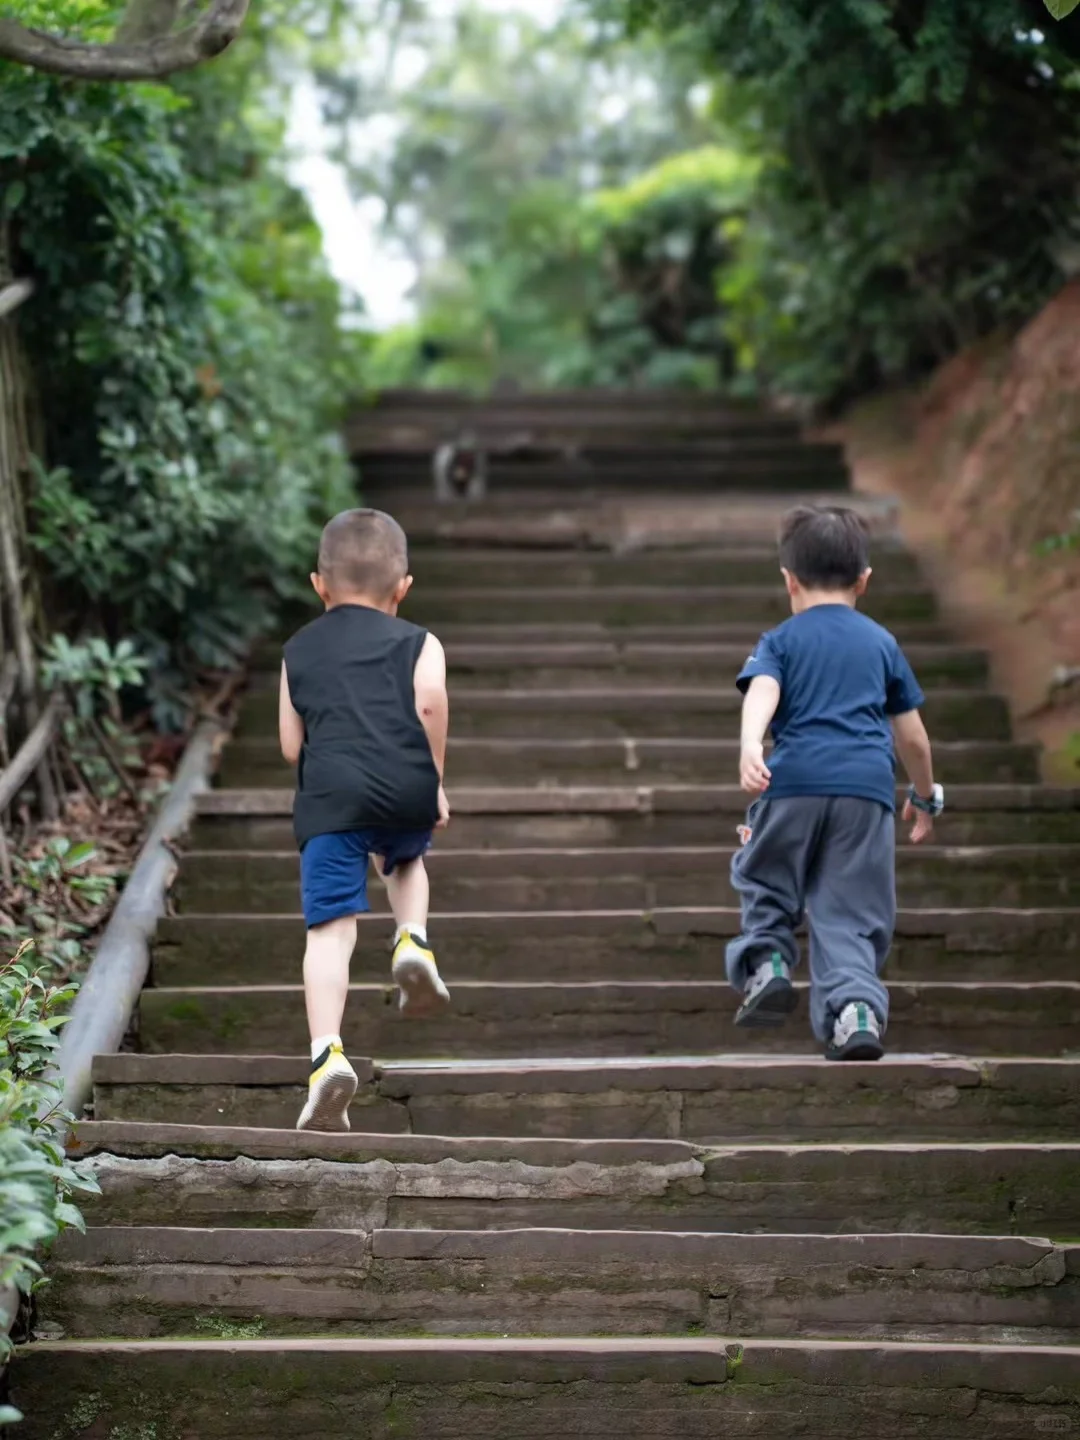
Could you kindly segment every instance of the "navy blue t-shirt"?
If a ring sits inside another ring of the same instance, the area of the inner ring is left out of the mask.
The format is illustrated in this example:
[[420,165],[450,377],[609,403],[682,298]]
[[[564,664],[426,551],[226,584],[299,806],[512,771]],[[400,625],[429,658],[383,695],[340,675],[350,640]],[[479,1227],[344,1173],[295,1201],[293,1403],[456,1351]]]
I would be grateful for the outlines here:
[[771,797],[810,795],[847,795],[875,800],[894,808],[896,786],[894,744],[888,717],[916,710],[925,698],[894,635],[845,603],[812,606],[763,636],[735,682],[744,694],[755,677],[770,676],[780,684],[780,702],[771,727],[774,745],[768,764],[772,777],[767,793]]

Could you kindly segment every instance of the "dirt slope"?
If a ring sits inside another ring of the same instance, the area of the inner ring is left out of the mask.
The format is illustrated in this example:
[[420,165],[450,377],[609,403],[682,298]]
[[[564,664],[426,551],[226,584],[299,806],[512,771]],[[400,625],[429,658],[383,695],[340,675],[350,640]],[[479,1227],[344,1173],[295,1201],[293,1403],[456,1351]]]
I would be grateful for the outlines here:
[[992,650],[997,684],[1010,698],[1019,735],[1044,742],[1046,778],[1080,783],[1080,544],[1045,552],[1044,542],[1069,530],[1080,536],[1080,283],[1072,282],[1016,337],[1000,337],[960,354],[942,367],[919,393],[892,394],[857,407],[838,429],[847,446],[858,489],[900,497],[902,527],[936,581],[954,624],[970,639]]

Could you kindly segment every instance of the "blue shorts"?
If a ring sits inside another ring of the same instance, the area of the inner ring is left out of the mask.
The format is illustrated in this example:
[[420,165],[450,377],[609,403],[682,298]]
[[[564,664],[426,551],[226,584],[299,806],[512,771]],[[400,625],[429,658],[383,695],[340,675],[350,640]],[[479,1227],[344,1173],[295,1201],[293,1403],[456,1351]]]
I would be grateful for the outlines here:
[[367,884],[369,855],[382,858],[384,874],[391,874],[396,866],[416,859],[425,854],[431,845],[432,831],[400,831],[377,826],[361,830],[317,835],[308,840],[301,852],[301,891],[304,920],[309,929],[335,919],[369,911]]

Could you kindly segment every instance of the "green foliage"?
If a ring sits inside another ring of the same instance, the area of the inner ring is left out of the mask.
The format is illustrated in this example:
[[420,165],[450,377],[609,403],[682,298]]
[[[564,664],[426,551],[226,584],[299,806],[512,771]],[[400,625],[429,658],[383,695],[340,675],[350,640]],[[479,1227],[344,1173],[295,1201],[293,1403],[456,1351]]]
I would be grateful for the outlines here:
[[42,666],[43,681],[49,690],[63,686],[74,696],[77,715],[84,720],[95,716],[103,709],[115,712],[119,693],[126,687],[139,687],[145,676],[147,661],[138,654],[132,640],[122,640],[114,647],[101,637],[95,637],[84,643],[74,644],[63,634],[53,636],[45,650]]
[[916,7],[861,0],[593,0],[594,10],[640,34],[659,34],[697,51],[703,74],[716,76],[717,115],[766,163],[719,288],[724,324],[746,381],[817,400],[837,400],[920,372],[984,334],[1030,316],[1063,280],[1054,252],[1077,224],[1072,177],[1080,150],[1080,16],[1045,34],[1038,31],[1040,0],[933,0]]
[[1037,553],[1044,554],[1053,554],[1059,552],[1080,549],[1080,510],[1073,512],[1065,530],[1047,537],[1036,546]]
[[731,148],[710,144],[691,151],[676,154],[637,176],[620,188],[599,191],[591,200],[591,207],[612,230],[636,226],[651,227],[653,216],[659,214],[662,218],[662,228],[669,229],[670,219],[676,219],[687,204],[703,207],[716,217],[745,209],[754,194],[754,188],[761,166],[756,158]]
[[1080,4],[1080,0],[1045,0],[1047,8],[1053,17],[1058,20],[1062,20],[1072,13]]
[[1077,218],[1073,178],[1080,153],[1080,14],[1044,34],[1042,0],[932,0],[915,8],[865,0],[586,0],[551,29],[463,8],[455,22],[439,27],[419,5],[394,42],[424,50],[424,67],[402,87],[368,74],[360,84],[330,77],[331,113],[344,124],[393,111],[394,138],[360,163],[345,145],[358,190],[383,198],[390,232],[420,266],[420,322],[377,341],[368,357],[380,379],[482,387],[498,377],[547,384],[719,384],[737,392],[774,391],[828,404],[919,374],[988,332],[1025,320],[1059,287]]
[[[0,968],[0,1294],[10,1285],[26,1296],[42,1282],[38,1255],[67,1227],[83,1228],[83,1220],[72,1198],[78,1194],[97,1193],[98,1186],[87,1166],[70,1162],[63,1153],[64,1135],[73,1118],[60,1108],[61,1089],[47,1074],[58,1044],[58,1034],[76,987],[51,985],[34,957],[33,946],[27,943]],[[0,1362],[11,1351],[7,1331],[13,1317],[0,1312]],[[4,1423],[19,1417],[5,1413]]]
[[339,295],[322,262],[319,235],[305,204],[284,179],[278,157],[283,124],[259,108],[270,62],[250,48],[186,82],[184,92],[149,86],[72,85],[10,66],[0,68],[0,185],[7,196],[19,269],[39,281],[36,297],[20,314],[20,325],[41,384],[48,462],[36,484],[33,539],[54,582],[56,618],[90,616],[109,644],[131,640],[145,661],[159,723],[179,725],[192,672],[234,665],[276,596],[289,593],[304,575],[325,511],[349,502],[348,471],[336,431],[347,380],[338,329]]
[[9,912],[0,911],[0,940],[13,945],[31,943],[42,964],[56,974],[69,975],[81,971],[87,962],[86,941],[111,906],[116,886],[113,872],[102,868],[98,849],[91,842],[75,842],[61,835],[22,849],[13,858],[13,879]]
[[[709,208],[688,175],[658,179],[657,195],[628,196],[621,215],[614,196],[638,175],[666,162],[672,151],[705,145],[714,131],[691,96],[690,62],[678,53],[623,44],[568,16],[552,27],[464,4],[449,22],[417,6],[393,36],[398,52],[422,60],[422,72],[396,76],[393,65],[356,61],[360,74],[323,73],[331,119],[341,125],[343,155],[358,194],[382,200],[388,234],[419,266],[419,321],[377,339],[365,358],[365,374],[373,385],[415,383],[483,389],[499,378],[527,384],[610,383],[642,380],[660,351],[678,350],[678,364],[692,370],[702,360],[679,334],[674,342],[654,332],[649,299],[636,300],[632,279],[621,273],[618,237],[624,231],[629,266],[649,210],[681,209],[674,192],[684,188],[690,220],[707,226]],[[359,126],[392,117],[393,141],[364,151],[355,139]],[[590,204],[598,191],[608,191],[611,214]],[[705,345],[704,368],[714,378],[714,362]]]
[[620,187],[601,190],[585,202],[586,231],[602,263],[606,294],[588,319],[592,356],[582,375],[565,378],[615,385],[629,381],[646,386],[708,388],[733,378],[734,354],[721,322],[717,301],[718,278],[734,257],[732,241],[738,235],[740,219],[752,197],[760,165],[753,156],[713,144],[675,154]]

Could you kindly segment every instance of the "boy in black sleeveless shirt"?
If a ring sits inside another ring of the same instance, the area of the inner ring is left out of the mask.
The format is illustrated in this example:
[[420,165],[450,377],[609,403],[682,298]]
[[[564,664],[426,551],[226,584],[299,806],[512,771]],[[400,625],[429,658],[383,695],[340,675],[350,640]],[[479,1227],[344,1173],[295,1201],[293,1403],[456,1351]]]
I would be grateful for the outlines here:
[[397,926],[393,942],[392,976],[400,988],[402,1013],[424,1016],[450,1001],[426,936],[429,890],[423,856],[430,845],[433,828],[446,825],[450,813],[442,783],[448,725],[445,655],[435,636],[397,617],[397,609],[411,587],[405,534],[389,514],[360,508],[339,514],[324,528],[313,583],[326,611],[285,645],[280,687],[279,724],[282,753],[298,767],[293,826],[301,852],[302,903],[308,934],[303,970],[312,1062],[308,1098],[297,1129],[349,1130],[348,1110],[358,1079],[344,1054],[340,1033],[349,984],[349,966],[357,935],[356,915],[369,909],[366,891],[369,856],[384,880]]

